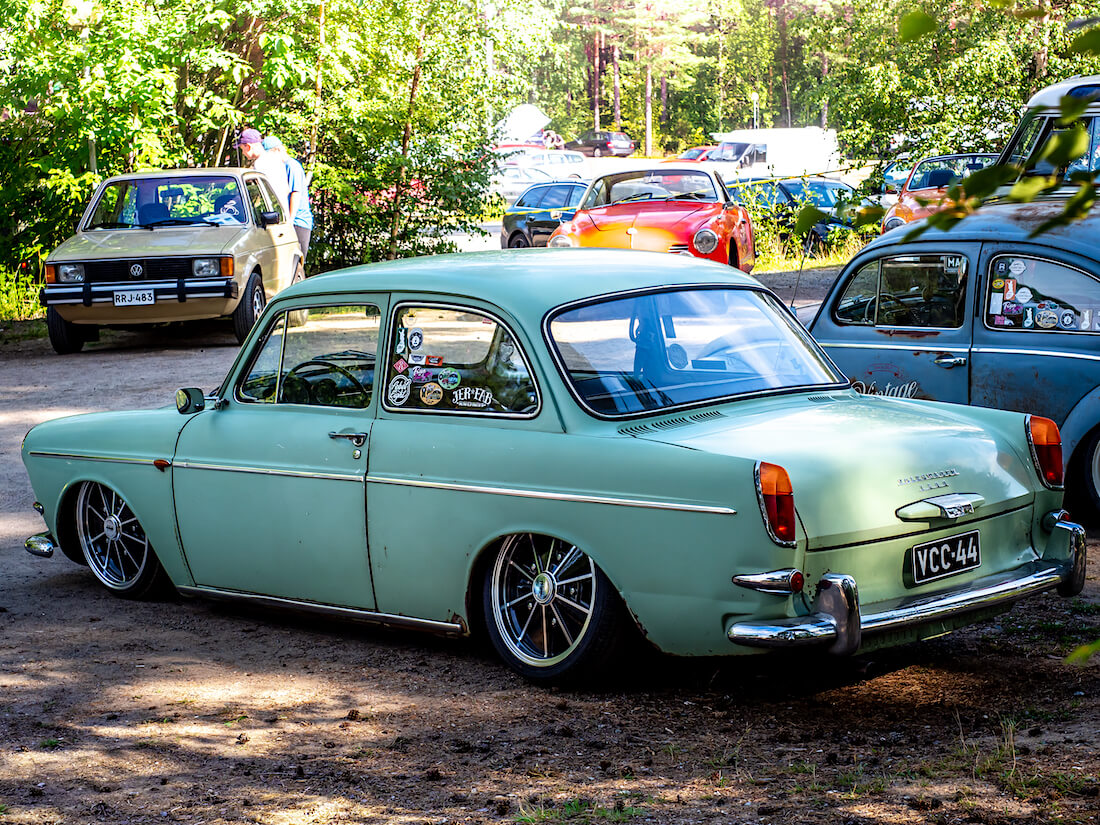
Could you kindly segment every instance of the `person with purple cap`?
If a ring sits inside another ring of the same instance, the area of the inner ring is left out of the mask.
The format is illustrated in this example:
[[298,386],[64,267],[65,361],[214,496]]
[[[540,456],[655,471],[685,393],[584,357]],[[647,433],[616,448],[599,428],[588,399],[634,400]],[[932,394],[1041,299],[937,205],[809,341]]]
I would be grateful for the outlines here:
[[289,206],[294,228],[297,235],[302,254],[302,262],[304,267],[308,252],[313,224],[313,219],[309,199],[307,176],[301,163],[289,155],[283,142],[277,137],[270,135],[262,140],[263,147],[268,153],[277,157],[285,164],[285,172],[289,190]]
[[280,201],[285,214],[291,214],[289,210],[290,202],[290,194],[285,166],[279,157],[265,150],[260,133],[255,129],[248,128],[242,131],[236,145],[241,151],[243,156],[252,163],[253,168],[266,176]]

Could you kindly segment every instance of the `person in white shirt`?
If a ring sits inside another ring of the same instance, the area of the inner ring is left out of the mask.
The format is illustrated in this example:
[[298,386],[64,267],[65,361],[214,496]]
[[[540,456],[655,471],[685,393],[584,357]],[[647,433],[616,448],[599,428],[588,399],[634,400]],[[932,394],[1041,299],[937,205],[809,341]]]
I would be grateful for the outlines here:
[[245,158],[252,162],[253,168],[267,177],[282,206],[284,215],[288,220],[292,217],[290,210],[290,192],[285,165],[281,158],[264,149],[260,133],[254,129],[245,129],[241,134],[237,144]]

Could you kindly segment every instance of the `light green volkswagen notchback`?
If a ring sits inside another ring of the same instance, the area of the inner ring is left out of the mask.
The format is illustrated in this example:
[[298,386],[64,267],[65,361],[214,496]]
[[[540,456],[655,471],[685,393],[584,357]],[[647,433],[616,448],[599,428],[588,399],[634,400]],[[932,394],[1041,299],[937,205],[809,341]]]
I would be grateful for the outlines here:
[[46,557],[58,546],[118,596],[139,597],[167,581],[183,594],[243,600],[458,635],[485,631],[509,666],[536,682],[593,676],[640,634],[662,651],[680,655],[746,654],[769,648],[820,648],[842,655],[942,634],[1048,589],[1073,596],[1084,584],[1085,534],[1062,510],[1060,436],[1052,421],[1016,413],[858,394],[778,300],[751,277],[717,264],[657,253],[572,249],[438,256],[358,268],[317,277],[274,298],[217,391],[179,390],[176,409],[84,415],[40,424],[26,436],[22,454],[50,532],[28,539],[27,550]]
[[39,299],[47,309],[47,327],[52,347],[60,354],[78,352],[101,326],[124,326],[225,317],[231,319],[238,340],[243,341],[270,296],[304,277],[298,240],[279,199],[263,174],[241,168],[204,168],[134,173],[107,179],[97,188],[73,236],[52,252],[46,260],[46,282]]

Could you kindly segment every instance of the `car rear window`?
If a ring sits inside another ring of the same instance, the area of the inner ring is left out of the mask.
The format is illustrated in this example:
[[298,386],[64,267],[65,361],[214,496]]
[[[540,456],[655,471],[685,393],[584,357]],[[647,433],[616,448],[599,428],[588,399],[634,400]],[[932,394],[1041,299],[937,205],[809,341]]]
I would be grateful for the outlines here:
[[988,327],[1001,330],[1066,333],[1100,332],[1100,282],[1085,272],[1057,262],[1019,255],[997,255],[990,264],[985,310],[985,322]]

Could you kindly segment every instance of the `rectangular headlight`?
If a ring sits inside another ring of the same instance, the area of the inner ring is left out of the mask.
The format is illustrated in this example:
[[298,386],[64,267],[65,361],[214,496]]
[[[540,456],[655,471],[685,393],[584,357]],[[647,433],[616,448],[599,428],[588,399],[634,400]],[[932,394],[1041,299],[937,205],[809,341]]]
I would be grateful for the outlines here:
[[220,274],[220,260],[217,258],[206,258],[202,259],[193,259],[193,277],[218,277]]
[[83,282],[85,278],[84,268],[82,264],[68,264],[62,263],[57,265],[57,280],[61,283],[70,283]]

